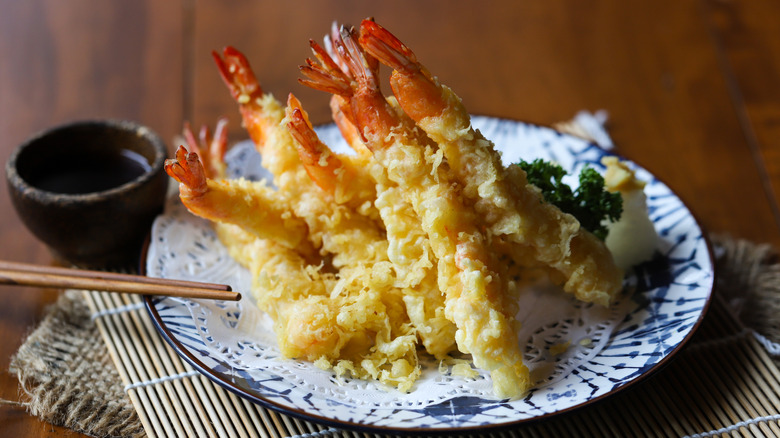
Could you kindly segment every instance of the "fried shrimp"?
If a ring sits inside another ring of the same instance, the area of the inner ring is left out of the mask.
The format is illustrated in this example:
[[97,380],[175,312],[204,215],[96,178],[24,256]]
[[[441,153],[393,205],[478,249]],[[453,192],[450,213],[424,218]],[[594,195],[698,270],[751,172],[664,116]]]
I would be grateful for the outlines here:
[[387,242],[381,224],[374,219],[377,215],[372,202],[375,193],[374,184],[366,169],[356,166],[352,158],[334,154],[316,137],[299,102],[292,96],[286,110],[270,95],[262,93],[246,58],[235,49],[227,48],[224,60],[215,54],[215,59],[225,82],[239,105],[245,125],[263,158],[263,163],[274,175],[279,197],[289,201],[292,214],[306,223],[310,243],[317,247],[322,258],[317,264],[303,264],[297,253],[271,239],[249,239],[234,230],[224,229],[220,236],[231,243],[230,254],[254,272],[256,302],[275,320],[277,337],[282,355],[314,361],[318,366],[362,378],[373,378],[407,391],[419,374],[416,347],[417,331],[406,316],[402,291],[395,286],[396,281],[387,258]]
[[[386,258],[386,242],[381,228],[369,217],[373,214],[369,211],[359,212],[335,202],[311,179],[299,156],[297,144],[285,123],[285,110],[272,95],[263,93],[246,57],[235,48],[228,47],[223,50],[224,60],[215,52],[214,58],[225,83],[239,105],[246,128],[263,158],[263,165],[274,174],[274,183],[278,187],[277,196],[286,198],[293,213],[307,223],[311,243],[323,253],[332,255],[334,264],[337,268],[355,263],[369,263]],[[356,241],[365,242],[362,246],[351,245]],[[370,210],[373,206],[364,207]]]
[[[377,253],[376,261],[355,249],[361,261],[352,260],[336,272],[328,272],[325,259],[318,259],[303,248],[309,247],[307,224],[288,211],[283,211],[284,199],[263,183],[253,183],[243,180],[213,180],[205,177],[207,172],[195,153],[189,153],[182,147],[177,152],[177,158],[166,163],[167,172],[180,182],[180,199],[194,214],[214,221],[217,235],[227,247],[230,255],[253,273],[253,295],[260,309],[268,313],[275,322],[275,330],[280,351],[287,357],[309,360],[324,368],[350,373],[356,377],[376,379],[405,391],[409,389],[420,373],[416,348],[416,329],[410,324],[405,312],[402,291],[394,286],[395,282],[383,247]],[[330,234],[339,236],[345,245],[353,240],[343,234],[360,221],[343,220],[340,227],[336,226],[342,218],[335,217]],[[222,148],[211,143],[209,136],[205,136],[209,141],[201,141],[199,147],[207,142],[216,155],[211,157],[215,163],[222,162]],[[357,226],[354,238],[360,240],[363,229]],[[292,223],[303,228],[298,230],[283,228]],[[372,313],[355,318],[366,309],[371,309]],[[189,141],[196,143],[190,129]],[[268,203],[275,198],[279,204]],[[374,243],[384,241],[375,237]]]
[[[308,360],[325,369],[332,369],[341,374],[348,373],[359,378],[373,378],[407,392],[420,373],[416,349],[415,332],[405,315],[400,291],[392,287],[392,278],[388,274],[388,266],[379,264],[367,269],[346,269],[337,274],[324,272],[321,266],[310,265],[296,252],[268,239],[259,239],[246,233],[224,228],[217,228],[221,238],[229,238],[236,244],[243,239],[243,244],[229,247],[230,255],[254,273],[252,292],[259,308],[271,316],[280,351],[286,357]],[[369,314],[363,311],[367,308],[372,310]]]
[[558,271],[563,275],[564,289],[584,301],[594,301],[606,306],[622,287],[623,273],[615,264],[605,245],[581,227],[575,218],[544,202],[538,190],[528,183],[523,172],[518,169],[506,170],[492,143],[471,127],[470,117],[458,96],[434,77],[417,60],[413,52],[389,32],[371,20],[364,20],[361,25],[360,43],[367,51],[392,68],[391,87],[403,110],[439,145],[453,173],[462,186],[464,195],[473,203],[477,212],[484,217],[491,233],[523,247],[521,251],[529,252],[531,259]]
[[[454,350],[471,355],[474,366],[490,373],[496,397],[521,398],[533,383],[519,342],[518,297],[527,283],[550,280],[578,299],[608,305],[622,286],[622,271],[603,242],[580,226],[576,218],[545,202],[540,189],[530,183],[521,166],[504,166],[493,144],[471,127],[471,118],[458,97],[418,62],[413,52],[386,30],[368,18],[358,30],[333,24],[322,46],[310,40],[312,55],[300,69],[302,84],[329,93],[332,118],[354,153],[338,154],[321,141],[300,102],[290,92],[285,106],[263,91],[245,56],[231,46],[213,55],[220,73],[239,108],[245,126],[276,186],[225,178],[224,155],[226,138],[223,120],[219,122],[213,136],[204,127],[197,138],[188,125],[184,132],[192,154],[181,147],[165,170],[180,183],[180,199],[191,212],[216,222],[215,230],[233,258],[252,272],[252,292],[257,305],[273,319],[279,349],[284,357],[306,360],[341,375],[377,380],[408,392],[421,372],[418,355],[423,350],[446,364]],[[641,186],[627,167],[607,159],[610,187],[635,200],[637,219],[645,215]],[[390,97],[381,93],[379,69],[384,64],[392,68]]]
[[[335,25],[330,39],[326,39],[329,50],[327,54],[316,43],[311,42],[312,49],[321,66],[310,61],[304,69],[311,70],[311,85],[331,83],[336,87],[344,90],[344,94],[334,94],[331,99],[331,106],[335,100],[342,116],[340,129],[348,133],[348,139],[356,150],[368,151],[368,165],[376,166],[372,174],[377,184],[375,204],[386,229],[388,246],[388,257],[393,264],[397,278],[397,285],[404,289],[404,300],[410,320],[416,328],[421,341],[427,352],[441,359],[454,348],[455,326],[445,316],[443,310],[444,298],[437,285],[437,270],[429,242],[421,226],[420,220],[396,183],[388,179],[385,169],[373,159],[373,155],[362,139],[362,135],[354,124],[350,100],[345,97],[350,90],[342,85],[353,77],[347,66],[348,58],[338,29]],[[375,74],[379,64],[369,60],[365,66]],[[337,62],[330,59],[332,55],[340,52]],[[373,85],[378,88],[378,83]]]
[[423,345],[428,352],[440,360],[455,348],[455,325],[444,315],[444,297],[438,286],[437,268],[434,255],[420,221],[411,204],[405,199],[403,190],[381,173],[377,188],[378,194],[375,203],[385,224],[388,244],[388,258],[393,264],[397,278],[397,285],[405,291],[403,297],[410,320],[417,330]]
[[438,151],[416,141],[415,129],[408,129],[404,120],[382,95],[365,54],[357,43],[356,35],[342,27],[342,38],[347,55],[347,64],[355,80],[347,82],[342,79],[343,75],[333,74],[325,62],[319,70],[311,63],[301,71],[310,79],[305,83],[319,89],[338,93],[349,100],[354,119],[367,145],[378,162],[386,168],[388,178],[402,189],[406,200],[411,204],[429,240],[433,252],[437,258],[438,283],[445,296],[445,314],[457,327],[455,338],[460,351],[472,354],[475,365],[491,372],[496,394],[502,397],[515,397],[525,392],[530,386],[528,370],[523,363],[517,339],[514,315],[505,293],[504,285],[499,281],[485,237],[479,232],[476,214],[465,205],[460,194],[450,182]]
[[[332,94],[330,100],[330,107],[333,120],[347,144],[369,163],[373,161],[373,155],[369,149],[365,146],[360,133],[355,125],[354,120],[348,100],[338,94]],[[342,45],[338,23],[333,21],[330,34],[325,36],[324,41],[325,51],[326,55],[322,55],[323,49],[310,40],[310,46],[316,57],[322,62],[328,63],[329,58],[333,60],[336,68],[349,77],[350,73],[346,63],[336,47]],[[379,66],[378,62],[368,67],[376,71]]]
[[274,183],[279,189],[279,195],[289,197],[293,203],[301,191],[310,190],[312,183],[304,168],[300,166],[298,154],[288,130],[281,125],[285,115],[284,106],[269,93],[264,93],[245,55],[231,46],[224,48],[222,58],[218,52],[211,52],[223,80],[239,107],[244,126],[262,157],[263,166],[274,175]]
[[305,111],[298,100],[294,95],[290,93],[286,110],[286,125],[295,141],[301,161],[312,180],[323,190],[333,197],[334,201],[339,204],[345,204],[354,208],[362,208],[366,211],[370,210],[366,203],[371,204],[376,197],[376,192],[373,180],[363,167],[358,167],[354,164],[365,164],[360,162],[353,162],[350,158],[333,153],[328,146],[321,142],[314,130]]
[[166,160],[165,169],[168,174],[180,183],[180,198],[184,204],[192,213],[215,222],[234,224],[259,237],[272,238],[286,247],[295,249],[303,254],[311,254],[315,251],[308,240],[308,230],[305,222],[290,214],[289,207],[285,201],[276,196],[274,191],[262,182],[252,182],[245,180],[214,180],[206,178],[204,169],[197,154],[189,152],[181,145],[177,151],[175,159]]

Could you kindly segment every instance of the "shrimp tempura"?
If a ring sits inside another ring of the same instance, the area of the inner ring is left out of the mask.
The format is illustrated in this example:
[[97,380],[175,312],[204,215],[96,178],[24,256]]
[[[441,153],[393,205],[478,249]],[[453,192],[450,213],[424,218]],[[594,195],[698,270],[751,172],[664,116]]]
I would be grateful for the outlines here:
[[505,290],[496,273],[495,262],[478,227],[476,214],[466,205],[446,174],[438,151],[416,141],[415,130],[406,128],[406,122],[384,98],[362,50],[357,43],[355,35],[343,28],[341,36],[348,54],[347,61],[355,81],[345,82],[336,74],[329,74],[326,63],[322,69],[313,69],[313,63],[301,69],[309,78],[306,84],[326,91],[337,92],[349,99],[354,120],[377,161],[386,169],[388,178],[399,186],[419,219],[437,259],[439,287],[445,294],[445,314],[457,327],[455,338],[460,351],[472,354],[475,365],[491,372],[496,394],[501,397],[517,397],[530,387],[528,369],[523,363],[517,337],[513,309]]
[[262,182],[252,182],[245,180],[215,180],[206,178],[204,168],[197,154],[188,152],[184,147],[180,146],[177,151],[175,159],[166,160],[165,167],[166,172],[180,183],[180,198],[184,204],[192,213],[218,223],[228,223],[237,225],[259,237],[271,238],[283,245],[307,255],[314,254],[314,249],[308,241],[308,229],[306,223],[289,213],[289,205],[282,199],[275,195],[274,191]]
[[[581,227],[574,217],[545,202],[519,166],[504,167],[494,145],[471,127],[470,117],[457,95],[431,75],[404,44],[369,18],[358,30],[333,25],[324,46],[309,42],[314,56],[301,68],[303,84],[329,93],[332,117],[355,154],[338,154],[321,142],[300,102],[290,93],[285,107],[261,88],[245,56],[231,46],[213,55],[223,79],[237,103],[245,126],[266,167],[272,174],[275,187],[239,180],[217,181],[224,176],[225,122],[220,122],[213,138],[203,129],[198,139],[187,126],[184,133],[192,151],[202,151],[204,167],[196,154],[180,149],[165,169],[180,182],[180,197],[190,211],[215,222],[217,234],[233,258],[251,271],[256,304],[273,319],[280,350],[285,357],[304,359],[337,374],[380,381],[407,391],[419,376],[418,345],[441,361],[455,349],[471,355],[474,365],[490,373],[496,397],[519,398],[533,385],[518,337],[518,294],[524,283],[547,277],[580,300],[608,305],[622,285],[622,274],[604,243]],[[390,65],[393,96],[384,97],[379,84],[379,64]]]
[[402,108],[440,147],[458,181],[462,184],[464,195],[473,202],[478,213],[484,217],[493,235],[502,237],[518,245],[535,260],[560,272],[565,280],[564,289],[584,301],[594,301],[606,306],[622,287],[623,273],[615,264],[605,245],[581,227],[574,217],[562,212],[552,204],[543,202],[540,193],[528,183],[523,172],[513,166],[508,170],[502,165],[500,156],[490,141],[471,128],[470,117],[458,96],[432,76],[417,60],[413,52],[389,32],[371,20],[363,20],[360,41],[365,50],[394,69],[391,78],[391,87]]

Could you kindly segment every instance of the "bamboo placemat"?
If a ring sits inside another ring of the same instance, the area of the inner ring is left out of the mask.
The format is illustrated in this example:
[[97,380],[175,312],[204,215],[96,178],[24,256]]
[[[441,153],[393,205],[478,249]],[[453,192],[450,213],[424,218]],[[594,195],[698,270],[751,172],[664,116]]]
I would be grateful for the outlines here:
[[[557,417],[553,420],[527,424],[517,429],[491,433],[494,437],[559,436],[746,436],[780,436],[780,372],[753,332],[741,325],[717,295],[707,317],[687,348],[669,365],[648,380],[600,402]],[[136,296],[84,291],[84,296],[122,379],[126,392],[136,408],[148,436],[283,437],[373,436],[328,428],[269,410],[247,401],[215,384],[181,359],[158,334],[140,298]]]
[[283,437],[329,433],[326,428],[302,422],[255,405],[223,389],[195,370],[171,349],[157,332],[146,310],[142,299],[135,295],[84,291],[84,296],[119,373],[126,392],[137,411],[147,435],[151,437]]

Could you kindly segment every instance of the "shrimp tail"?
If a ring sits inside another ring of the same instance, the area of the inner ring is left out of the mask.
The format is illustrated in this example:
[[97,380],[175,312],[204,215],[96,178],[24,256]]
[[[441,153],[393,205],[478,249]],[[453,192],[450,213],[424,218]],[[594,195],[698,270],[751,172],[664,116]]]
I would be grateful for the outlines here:
[[390,81],[393,92],[406,113],[415,120],[419,121],[421,113],[442,113],[448,104],[442,98],[442,88],[438,81],[417,59],[414,53],[394,35],[381,26],[371,20],[362,20],[360,32],[359,43],[366,52],[394,70]]
[[251,68],[247,58],[239,51],[231,46],[226,46],[223,50],[222,56],[216,51],[212,51],[212,55],[215,61],[222,79],[230,91],[234,99],[240,104],[244,104],[256,98],[262,97],[263,91]]
[[358,83],[369,86],[373,89],[379,89],[378,70],[379,64],[375,58],[364,51],[359,44],[354,30],[341,27],[341,34],[339,51],[342,55],[344,62],[349,70],[350,74]]
[[362,47],[383,63],[394,69],[403,71],[418,70],[422,68],[413,52],[395,36],[380,25],[370,19],[365,19],[361,23],[359,42]]
[[[363,64],[360,66],[354,66],[354,46],[351,54],[349,52],[349,46],[358,45],[353,43],[353,35],[357,33],[354,27],[343,25],[339,26],[334,22],[331,28],[330,35],[325,37],[326,49],[330,56],[344,73],[351,79],[355,80],[355,71],[365,69],[377,76],[380,64],[378,60],[372,56],[360,55],[360,60]],[[361,54],[364,51],[360,50]]]
[[[351,121],[356,127],[364,144],[373,151],[379,146],[381,142],[370,141],[368,137],[385,137],[394,128],[405,123],[402,116],[387,100],[381,90],[378,72],[379,63],[359,45],[357,30],[341,26],[340,31],[340,37],[336,44],[337,49],[349,71],[349,76],[354,79],[351,84],[353,91],[349,101],[352,117]],[[404,126],[409,128],[408,132],[413,132],[413,126]]]
[[213,50],[212,55],[222,78],[233,98],[239,105],[239,109],[242,117],[243,125],[259,151],[263,149],[270,135],[278,125],[279,120],[275,119],[277,114],[274,110],[276,103],[272,96],[264,94],[263,90],[254,73],[245,55],[233,47],[228,46],[223,49],[222,55]]
[[223,163],[228,144],[228,129],[227,131],[228,119],[225,117],[220,117],[217,121],[215,128],[213,137],[210,143],[210,156],[214,159],[218,159]]
[[206,175],[202,164],[197,153],[192,152],[188,152],[184,146],[179,146],[176,152],[176,158],[166,160],[164,165],[166,173],[180,183],[180,191],[189,196],[195,197],[204,195],[208,189]]
[[291,92],[288,97],[288,106],[286,111],[288,120],[287,125],[290,133],[296,141],[298,148],[299,155],[307,169],[311,165],[315,165],[320,161],[320,157],[324,151],[324,147],[314,131],[306,113],[298,100]]
[[303,109],[300,102],[291,92],[288,97],[288,105],[286,110],[287,118],[287,127],[295,142],[299,156],[310,178],[323,190],[333,195],[336,189],[336,180],[344,170],[343,162],[322,142],[314,131],[307,114]]
[[227,149],[228,136],[227,127],[228,120],[224,117],[220,117],[217,122],[213,137],[208,127],[209,126],[203,125],[200,130],[197,139],[189,122],[184,123],[183,135],[185,139],[188,149],[199,156],[203,165],[207,178],[224,178],[226,166],[223,159]]
[[346,74],[348,74],[348,69],[344,60],[337,48],[341,43],[340,28],[341,26],[335,21],[333,21],[330,30],[330,34],[325,36],[323,40],[325,50],[332,59],[337,65],[340,70]]
[[363,141],[362,136],[355,123],[355,119],[348,101],[341,96],[333,94],[330,100],[330,105],[332,117],[342,136],[350,147],[361,156],[365,158],[374,157]]
[[[315,52],[320,63],[326,66],[328,71],[332,72],[338,69],[350,83],[351,89],[336,92],[332,89],[328,90],[320,89],[326,91],[330,91],[333,95],[330,101],[330,106],[333,119],[347,143],[357,152],[364,157],[371,156],[371,152],[366,147],[361,133],[357,127],[355,117],[352,111],[349,96],[354,95],[355,67],[353,66],[342,36],[342,30],[347,28],[344,25],[340,26],[334,21],[331,26],[330,33],[324,37],[325,54],[319,47],[311,47]],[[373,72],[378,74],[379,63],[374,57],[363,59],[366,68]],[[347,34],[354,31],[346,31]],[[338,73],[333,74],[340,77]]]
[[305,60],[307,64],[299,67],[302,74],[308,78],[297,80],[302,84],[315,89],[349,98],[352,94],[351,81],[326,51],[318,44],[310,39],[310,46],[320,64],[309,58]]
[[[198,139],[194,134],[192,127],[189,121],[184,121],[183,134],[187,148],[194,153],[201,155],[202,153]],[[204,131],[208,131],[208,127],[204,125],[201,129],[200,137],[201,137],[205,134]]]
[[310,46],[315,57],[325,70],[333,75],[338,76],[344,80],[348,81],[350,80],[349,73],[343,60],[338,51],[340,40],[336,39],[329,39],[326,35],[325,42],[325,47],[321,46],[314,41],[310,39]]

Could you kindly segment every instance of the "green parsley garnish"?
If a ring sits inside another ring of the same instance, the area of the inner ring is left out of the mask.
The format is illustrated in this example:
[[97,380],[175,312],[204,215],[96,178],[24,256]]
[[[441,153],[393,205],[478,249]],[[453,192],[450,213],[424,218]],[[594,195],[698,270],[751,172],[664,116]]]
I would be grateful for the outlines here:
[[529,182],[541,189],[545,201],[555,205],[564,212],[571,214],[580,221],[581,226],[603,240],[607,237],[608,230],[603,221],[616,222],[622,214],[622,198],[620,194],[608,192],[604,186],[604,179],[599,172],[591,167],[586,166],[579,175],[579,186],[575,191],[561,180],[568,173],[558,165],[539,159],[530,162],[522,161],[517,164],[526,172]]

